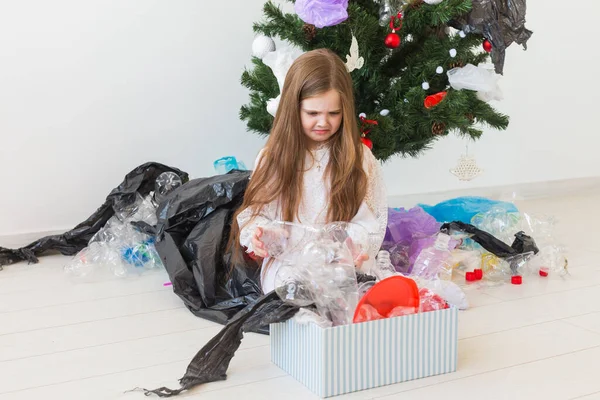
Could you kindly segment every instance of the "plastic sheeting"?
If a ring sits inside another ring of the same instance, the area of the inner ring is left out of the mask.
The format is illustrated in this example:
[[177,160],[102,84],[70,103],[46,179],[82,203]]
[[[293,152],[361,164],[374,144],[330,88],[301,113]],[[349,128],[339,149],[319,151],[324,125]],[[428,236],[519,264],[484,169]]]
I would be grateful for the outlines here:
[[467,33],[472,32],[484,35],[492,44],[492,59],[497,73],[502,74],[505,60],[505,51],[514,41],[527,49],[527,42],[533,33],[525,27],[526,11],[526,0],[472,0],[472,10],[466,16],[451,22],[452,26],[458,29],[461,29]]
[[126,208],[128,204],[134,204],[139,195],[145,197],[154,189],[157,177],[164,172],[174,172],[186,183],[189,179],[188,174],[178,169],[154,162],[149,162],[139,166],[126,175],[122,183],[110,192],[105,201],[90,217],[66,233],[44,237],[20,249],[9,249],[0,247],[0,271],[2,266],[24,261],[31,263],[38,263],[38,257],[51,250],[58,251],[64,255],[72,256],[76,254],[87,246],[92,237],[115,215],[115,210]]
[[172,283],[174,292],[182,299],[188,309],[197,316],[222,324],[227,323],[237,312],[256,301],[262,294],[259,282],[260,268],[257,263],[246,255],[242,264],[231,265],[231,255],[226,249],[233,214],[241,204],[250,176],[249,171],[231,171],[230,173],[209,178],[195,179],[178,188],[166,197],[157,210],[158,222],[156,228],[156,241],[155,245]]

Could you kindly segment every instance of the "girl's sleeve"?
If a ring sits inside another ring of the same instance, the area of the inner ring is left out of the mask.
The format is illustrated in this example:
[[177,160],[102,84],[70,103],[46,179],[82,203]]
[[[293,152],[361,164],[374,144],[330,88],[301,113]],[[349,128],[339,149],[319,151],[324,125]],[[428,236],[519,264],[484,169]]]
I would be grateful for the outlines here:
[[371,234],[369,252],[369,256],[373,261],[383,242],[387,228],[388,216],[388,209],[387,192],[383,178],[382,168],[377,160],[369,149],[364,147],[364,166],[367,177],[367,189],[364,202],[356,217],[356,222],[366,227]]
[[[237,217],[237,221],[240,228],[240,244],[247,248],[247,252],[251,253],[255,250],[252,245],[252,238],[257,228],[267,225],[270,222],[276,219],[277,211],[277,204],[273,202],[261,208],[256,216],[253,217],[255,209],[247,208],[240,212]],[[259,163],[264,150],[261,150],[256,159],[255,166],[255,170]]]

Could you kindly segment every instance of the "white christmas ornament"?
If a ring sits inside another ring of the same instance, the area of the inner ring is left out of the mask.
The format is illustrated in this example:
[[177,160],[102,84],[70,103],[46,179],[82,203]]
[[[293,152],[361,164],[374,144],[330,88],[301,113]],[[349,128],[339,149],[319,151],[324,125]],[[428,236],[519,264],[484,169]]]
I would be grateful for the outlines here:
[[457,50],[455,49],[451,49],[449,52],[449,53],[452,58],[456,57],[457,53]]
[[350,49],[350,54],[345,56],[347,60],[346,65],[348,72],[352,72],[356,69],[361,69],[364,64],[364,58],[359,56],[359,48],[357,40],[353,34],[352,41]]
[[466,37],[466,33],[465,32],[461,30],[461,31],[458,32],[458,34],[461,38],[465,38]]
[[380,115],[385,117],[385,116],[389,115],[390,111],[388,109],[384,109],[380,111]]
[[430,86],[428,82],[423,82],[422,86],[423,90],[429,90],[430,88]]
[[444,71],[443,67],[442,66],[438,66],[436,70],[437,75],[438,74],[442,74]]
[[366,113],[360,113],[359,116],[359,118],[366,118]]
[[435,5],[439,4],[444,0],[424,0],[425,2],[426,3],[431,5]]
[[263,59],[267,54],[276,50],[276,45],[272,38],[267,36],[261,35],[255,38],[252,44],[252,55],[258,58]]
[[475,158],[467,155],[462,155],[459,160],[455,168],[450,170],[451,173],[457,177],[462,181],[469,181],[480,175],[483,171],[483,169],[479,168],[476,163]]
[[[283,87],[287,73],[293,62],[304,52],[295,48],[289,46],[268,53],[263,59],[263,63],[271,68],[277,80],[280,90],[280,94]],[[267,106],[267,111],[273,116],[275,116],[280,101],[281,95],[278,95],[277,97],[268,101]]]

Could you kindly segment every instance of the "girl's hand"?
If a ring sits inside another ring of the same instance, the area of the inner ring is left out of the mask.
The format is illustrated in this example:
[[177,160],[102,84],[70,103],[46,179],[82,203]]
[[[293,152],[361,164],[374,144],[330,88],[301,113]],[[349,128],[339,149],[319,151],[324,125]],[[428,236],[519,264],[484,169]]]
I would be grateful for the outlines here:
[[365,261],[369,260],[369,256],[367,254],[361,253],[363,254],[358,255],[354,262],[356,267],[360,269]]
[[254,249],[254,253],[257,257],[265,259],[268,255],[264,244],[260,239],[262,237],[263,233],[263,232],[262,228],[257,228],[252,238],[252,244]]

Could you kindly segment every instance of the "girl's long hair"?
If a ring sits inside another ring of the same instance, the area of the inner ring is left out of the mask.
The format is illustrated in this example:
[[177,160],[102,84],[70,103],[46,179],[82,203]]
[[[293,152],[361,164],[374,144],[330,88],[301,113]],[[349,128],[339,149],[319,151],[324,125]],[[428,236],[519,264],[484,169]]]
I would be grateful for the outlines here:
[[363,148],[357,123],[352,81],[344,63],[334,52],[323,49],[308,52],[299,57],[292,65],[286,77],[279,105],[269,137],[259,162],[254,171],[244,196],[243,204],[233,217],[229,245],[236,259],[240,259],[241,247],[239,243],[240,228],[237,221],[238,214],[250,206],[254,216],[259,214],[263,206],[275,201],[279,202],[282,221],[293,221],[298,218],[298,210],[302,200],[303,174],[308,146],[308,142],[301,123],[300,105],[303,100],[334,90],[340,94],[342,110],[342,122],[338,131],[329,139],[330,157],[325,173],[330,178],[328,186],[330,189],[326,222],[349,221],[356,215],[365,196],[367,179],[363,167]]

